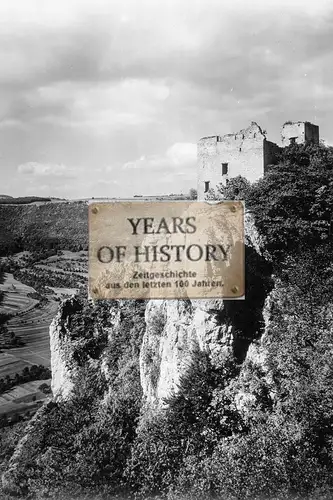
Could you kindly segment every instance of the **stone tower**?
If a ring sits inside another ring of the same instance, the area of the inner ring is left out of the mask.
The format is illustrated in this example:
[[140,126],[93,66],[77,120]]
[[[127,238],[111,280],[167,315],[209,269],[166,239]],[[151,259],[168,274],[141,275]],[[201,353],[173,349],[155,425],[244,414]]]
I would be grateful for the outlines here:
[[236,133],[219,136],[203,137],[198,144],[198,199],[205,199],[205,194],[210,188],[214,188],[221,183],[225,185],[230,178],[240,175],[246,178],[251,182],[256,181],[263,176],[268,165],[274,163],[277,151],[279,147],[266,139],[266,134],[256,122],[252,122],[249,127]]
[[[281,147],[274,143],[267,140],[266,134],[256,122],[252,122],[249,127],[236,133],[219,136],[204,137],[198,141],[198,200],[205,200],[205,195],[211,188],[215,189],[220,184],[226,185],[229,179],[240,175],[244,177],[250,182],[254,182],[264,176],[268,169],[269,165],[276,164]],[[299,144],[307,142],[319,143],[319,127],[309,122],[287,122],[282,126],[281,137],[282,147],[295,143]]]
[[295,122],[287,121],[283,126],[281,132],[282,146],[284,147],[294,143],[300,144],[308,142],[313,142],[317,144],[319,143],[319,127],[309,122]]

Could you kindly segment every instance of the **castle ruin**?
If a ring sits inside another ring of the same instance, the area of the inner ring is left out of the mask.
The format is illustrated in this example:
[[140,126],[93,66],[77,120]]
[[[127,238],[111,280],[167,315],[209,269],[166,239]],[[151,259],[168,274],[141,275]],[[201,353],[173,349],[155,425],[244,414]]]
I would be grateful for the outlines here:
[[198,143],[198,199],[202,200],[211,188],[215,189],[220,184],[226,185],[229,179],[240,175],[244,177],[250,182],[255,182],[264,175],[270,165],[277,163],[277,156],[282,147],[295,143],[299,144],[309,142],[319,143],[319,127],[309,122],[288,122],[283,125],[281,132],[281,146],[267,140],[266,134],[256,122],[252,122],[249,127],[236,133],[219,136],[213,136],[201,138]]

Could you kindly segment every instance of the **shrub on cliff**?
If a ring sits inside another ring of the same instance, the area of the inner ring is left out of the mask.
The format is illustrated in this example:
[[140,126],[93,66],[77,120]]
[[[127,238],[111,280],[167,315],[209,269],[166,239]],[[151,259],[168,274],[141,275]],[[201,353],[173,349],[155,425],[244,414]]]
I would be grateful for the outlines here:
[[127,484],[133,491],[139,491],[142,495],[166,492],[175,484],[179,473],[185,461],[194,456],[203,458],[211,455],[216,445],[223,436],[230,436],[235,430],[239,431],[242,426],[241,420],[235,408],[224,392],[224,387],[231,375],[228,371],[227,365],[218,368],[213,366],[207,353],[202,352],[197,349],[193,351],[193,358],[186,373],[180,380],[179,391],[166,399],[166,408],[158,413],[145,414],[140,423],[137,436],[124,475]]
[[284,258],[286,254],[298,253],[306,249],[311,249],[315,246],[321,246],[326,248],[327,252],[331,250],[332,236],[333,190],[333,149],[320,145],[311,145],[305,144],[292,146],[284,149],[279,164],[271,168],[267,175],[252,186],[247,199],[248,206],[255,216],[256,225],[265,240],[267,251],[271,253],[273,258]]
[[279,163],[270,167],[269,171],[258,182],[251,184],[244,178],[240,176],[230,179],[226,187],[221,184],[216,190],[211,191],[210,198],[237,199],[245,200],[246,208],[250,210],[254,215],[256,226],[265,242],[265,248],[273,260],[279,262],[291,253],[298,253],[306,249],[311,249],[315,246],[323,246],[330,252],[333,236],[333,148],[322,145],[308,144],[294,145],[282,149]]

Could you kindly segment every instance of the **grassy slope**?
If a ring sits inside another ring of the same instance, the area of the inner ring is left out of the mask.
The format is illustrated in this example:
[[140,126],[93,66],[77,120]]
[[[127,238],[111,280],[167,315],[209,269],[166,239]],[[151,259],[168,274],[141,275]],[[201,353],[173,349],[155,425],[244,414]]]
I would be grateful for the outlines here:
[[68,248],[69,244],[77,244],[87,248],[88,236],[88,221],[87,204],[82,202],[63,202],[61,203],[47,203],[40,205],[0,205],[0,248],[19,237],[27,238],[32,235],[36,237],[40,235],[43,239],[47,238],[59,240],[63,245],[63,248]]

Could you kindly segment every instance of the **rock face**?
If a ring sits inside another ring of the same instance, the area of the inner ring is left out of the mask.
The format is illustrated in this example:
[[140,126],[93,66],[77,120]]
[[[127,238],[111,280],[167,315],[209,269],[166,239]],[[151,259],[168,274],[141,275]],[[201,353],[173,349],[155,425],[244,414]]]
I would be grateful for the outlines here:
[[52,389],[53,395],[55,399],[67,399],[73,390],[74,386],[73,378],[75,374],[75,364],[71,354],[73,351],[71,335],[68,326],[69,318],[72,313],[76,312],[78,307],[75,298],[70,298],[64,302],[50,325],[50,347],[51,353]]
[[140,371],[142,388],[148,403],[163,403],[163,398],[167,397],[173,389],[177,389],[180,378],[185,372],[191,360],[191,352],[197,344],[200,349],[211,353],[224,351],[225,356],[229,356],[232,348],[233,336],[231,329],[228,325],[222,324],[219,318],[224,306],[222,300],[170,300],[153,300],[148,303],[146,311],[146,330],[140,355]]
[[[261,359],[259,340],[263,332],[262,326],[264,321],[264,307],[272,287],[270,269],[263,256],[263,247],[250,214],[245,212],[247,280],[246,301],[225,301],[221,299],[191,300],[152,300],[148,302],[145,313],[146,328],[140,353],[140,375],[144,398],[148,404],[163,405],[163,401],[172,391],[177,389],[181,377],[186,371],[191,361],[192,353],[195,347],[210,354],[212,361],[217,358],[220,362],[232,360],[239,365],[244,362],[246,356]],[[80,368],[73,354],[80,339],[73,340],[70,325],[70,318],[79,308],[75,298],[71,298],[63,303],[50,327],[52,382],[52,391],[56,400],[69,398],[75,387],[75,377]],[[122,320],[120,312],[110,307],[111,324],[118,327]],[[97,367],[108,380],[108,369],[102,353]]]
[[[272,286],[270,267],[263,256],[263,244],[258,235],[250,213],[246,212],[245,217],[246,266],[246,274],[247,288],[245,301],[225,301],[221,299],[191,300],[152,300],[147,303],[145,314],[146,329],[140,353],[140,376],[143,393],[147,404],[161,406],[165,398],[178,387],[181,377],[186,371],[191,361],[193,349],[198,348],[209,353],[213,362],[233,361],[237,365],[246,365],[246,359],[263,365],[263,349],[260,342],[263,332],[263,325],[269,321],[269,296]],[[73,354],[80,339],[73,340],[70,329],[70,318],[79,309],[75,297],[65,301],[51,324],[50,332],[52,380],[53,395],[56,400],[69,398],[75,387],[75,377],[80,368]],[[110,323],[118,327],[123,320],[120,311],[110,307]],[[102,353],[96,367],[108,379],[108,367]],[[239,405],[244,406],[245,396],[240,394]]]
[[176,391],[181,377],[186,371],[189,364],[194,346],[209,353],[213,362],[218,359],[219,363],[232,360],[238,365],[244,362],[248,356],[261,362],[263,354],[260,350],[260,339],[263,333],[264,312],[272,285],[270,266],[263,257],[262,244],[255,228],[251,215],[247,213],[245,218],[246,224],[246,278],[247,284],[246,301],[224,301],[220,299],[192,300],[151,300],[146,307],[146,329],[140,355],[140,370],[142,389],[148,405],[163,405],[163,401],[172,391]]
[[[70,398],[74,390],[79,391],[83,391],[81,379],[81,387],[77,387],[78,384],[77,379],[79,374],[89,368],[96,372],[97,377],[99,373],[108,381],[109,374],[108,369],[107,356],[105,352],[110,341],[112,330],[120,325],[122,318],[120,308],[109,306],[108,324],[103,325],[103,330],[105,334],[98,350],[98,354],[94,353],[95,349],[91,348],[90,341],[86,340],[84,331],[80,334],[73,337],[73,327],[71,323],[73,315],[82,313],[80,302],[74,296],[62,302],[57,314],[50,325],[51,368],[52,374],[52,388],[53,396],[55,401],[66,400]],[[93,331],[93,338],[97,339],[102,334],[97,324],[94,324]],[[80,352],[85,354],[84,358],[80,357]]]
[[[27,425],[24,436],[19,442],[5,472],[2,476],[2,486],[7,493],[16,496],[28,495],[29,489],[29,476],[26,472],[26,450],[43,448],[43,441],[45,436],[41,430],[45,424],[48,414],[53,408],[71,398],[74,392],[79,397],[86,394],[85,376],[79,377],[90,369],[97,379],[105,378],[109,383],[111,389],[111,384],[108,379],[109,373],[107,359],[107,349],[112,327],[117,327],[122,319],[121,311],[111,306],[108,310],[109,314],[107,323],[102,331],[95,322],[89,336],[85,329],[72,333],[81,325],[76,322],[73,323],[73,318],[84,314],[80,301],[73,296],[61,303],[59,309],[50,326],[51,367],[52,371],[52,386],[53,398],[48,399],[40,409],[36,412]],[[109,393],[107,388],[100,401],[101,408],[107,401]],[[94,339],[100,340],[100,344],[92,343]],[[45,450],[45,453],[52,453],[52,448]]]

